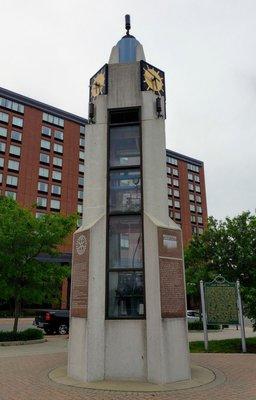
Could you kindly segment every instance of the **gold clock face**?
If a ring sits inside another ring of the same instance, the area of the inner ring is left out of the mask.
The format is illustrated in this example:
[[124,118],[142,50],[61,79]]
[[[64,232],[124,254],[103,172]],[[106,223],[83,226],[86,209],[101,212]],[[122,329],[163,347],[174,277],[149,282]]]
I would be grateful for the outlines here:
[[160,93],[163,89],[164,84],[163,81],[163,77],[161,77],[160,72],[153,68],[147,67],[145,68],[143,68],[144,74],[143,72],[144,80],[144,84],[145,82],[147,86],[147,90],[151,90],[155,92],[159,92]]
[[108,66],[106,63],[90,80],[90,94],[89,92],[90,101],[94,101],[92,100],[98,97],[96,96],[108,94],[107,93],[108,89]]
[[97,74],[93,80],[91,87],[91,97],[95,98],[99,95],[104,93],[105,83],[105,75],[103,72],[99,72],[101,73]]

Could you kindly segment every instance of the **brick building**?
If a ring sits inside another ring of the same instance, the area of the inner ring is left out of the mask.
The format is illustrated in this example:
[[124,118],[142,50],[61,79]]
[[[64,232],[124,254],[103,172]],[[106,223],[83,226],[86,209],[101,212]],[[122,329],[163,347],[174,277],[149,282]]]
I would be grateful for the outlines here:
[[[23,206],[28,207],[35,206],[34,211],[38,217],[47,212],[60,212],[66,215],[75,212],[82,214],[84,178],[84,151],[86,119],[5,89],[0,88],[0,193],[15,199]],[[193,234],[200,234],[206,225],[207,215],[207,210],[203,162],[172,151],[167,149],[167,174],[168,196],[170,215],[182,228],[184,245],[188,243]],[[61,248],[62,254],[57,260],[62,263],[69,263],[71,259],[71,240]],[[63,301],[63,307],[68,303],[65,295]],[[64,283],[68,293],[68,282]]]

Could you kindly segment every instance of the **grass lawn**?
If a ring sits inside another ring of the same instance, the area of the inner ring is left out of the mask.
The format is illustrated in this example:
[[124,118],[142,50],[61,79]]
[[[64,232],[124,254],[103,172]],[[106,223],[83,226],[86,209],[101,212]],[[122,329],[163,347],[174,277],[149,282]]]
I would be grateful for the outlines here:
[[[242,352],[241,345],[241,339],[227,339],[225,340],[209,340],[208,345],[208,352],[213,353],[240,353]],[[190,352],[193,353],[200,353],[205,352],[204,346],[204,342],[202,341],[198,341],[194,342],[190,342]],[[246,339],[247,351],[249,353],[256,353],[256,337],[252,337],[254,338],[248,338]]]

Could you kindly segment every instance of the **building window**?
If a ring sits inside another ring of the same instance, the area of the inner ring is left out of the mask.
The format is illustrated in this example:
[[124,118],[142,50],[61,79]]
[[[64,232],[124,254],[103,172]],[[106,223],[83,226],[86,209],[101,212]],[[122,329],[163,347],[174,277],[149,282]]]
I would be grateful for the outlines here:
[[47,113],[43,113],[43,121],[47,122],[51,124],[57,125],[61,127],[64,127],[64,121],[63,119],[53,115]]
[[35,216],[36,216],[37,219],[44,217],[46,214],[41,212],[36,212]]
[[176,189],[173,191],[174,197],[179,197],[180,193],[179,194],[179,190]]
[[80,134],[85,134],[85,126],[80,125]]
[[194,172],[199,172],[199,166],[191,164],[188,163],[187,166],[188,170],[190,170]]
[[57,185],[52,185],[51,189],[51,193],[54,195],[60,196],[61,194],[61,186]]
[[173,179],[173,185],[178,187],[179,185],[179,181],[177,179]]
[[3,122],[8,123],[9,119],[9,114],[2,112],[0,112],[0,121]]
[[12,130],[11,133],[11,138],[12,140],[21,142],[22,138],[22,133],[17,131]]
[[172,199],[168,199],[168,206],[172,207],[173,205],[173,200]]
[[80,138],[79,143],[80,147],[84,147],[85,145],[85,139],[81,137]]
[[199,183],[200,181],[200,177],[198,175],[194,175],[194,178],[195,182]]
[[4,158],[1,158],[0,156],[0,168],[3,168],[4,166]]
[[43,140],[42,138],[41,143],[41,148],[46,150],[50,150],[51,144],[51,142],[46,140]]
[[1,127],[0,128],[0,136],[3,137],[7,137],[7,128]]
[[180,201],[176,200],[174,202],[174,207],[176,208],[180,208]]
[[19,161],[9,160],[8,163],[8,169],[10,170],[19,171]]
[[10,146],[9,153],[16,156],[20,156],[21,152],[21,148],[19,146],[11,145]]
[[63,132],[58,130],[55,130],[54,133],[54,137],[55,139],[63,141]]
[[194,185],[190,183],[189,184],[188,186],[190,191],[194,191]]
[[78,185],[80,186],[84,186],[84,177],[78,177]]
[[53,165],[58,167],[62,167],[62,161],[63,163],[62,158],[57,157],[53,157]]
[[40,153],[40,162],[42,163],[49,164],[50,160],[50,159],[49,155],[42,153]]
[[191,222],[194,223],[196,222],[196,216],[195,215],[191,215],[190,218]]
[[202,227],[198,227],[198,233],[199,235],[203,234],[204,230]]
[[47,198],[41,197],[37,197],[37,207],[40,208],[47,208]]
[[59,171],[57,171],[53,170],[52,173],[52,179],[54,180],[61,181],[62,177],[62,173]]
[[79,164],[79,171],[80,173],[84,173],[84,164]]
[[17,187],[18,185],[18,177],[10,175],[7,175],[6,182],[6,184],[10,186],[14,186]]
[[46,126],[42,126],[42,130],[41,131],[42,135],[49,136],[50,138],[51,134],[51,128]]
[[0,142],[0,152],[4,153],[6,149],[6,143],[2,142]]
[[177,167],[178,163],[177,159],[173,158],[174,157],[167,156],[166,159],[167,163],[169,163],[173,165],[176,165]]
[[192,226],[192,234],[197,234],[197,227],[196,226]]
[[80,214],[82,214],[83,210],[83,205],[82,204],[78,204],[77,207],[77,212]]
[[55,143],[54,144],[54,152],[62,154],[63,152],[63,145]]
[[193,180],[193,174],[192,173],[188,173],[188,180],[194,181]]
[[52,210],[60,210],[60,202],[59,200],[51,199],[50,204],[51,211]]
[[196,185],[195,188],[196,192],[199,193],[201,192],[200,186]]
[[201,206],[197,206],[197,211],[198,213],[202,213],[202,207]]
[[5,191],[5,196],[13,199],[16,200],[17,196],[17,193],[15,192],[9,191]]
[[201,203],[201,196],[199,195],[197,195],[196,198],[197,203]]
[[173,168],[172,171],[173,175],[175,176],[179,176],[179,173],[177,169]]
[[179,212],[175,212],[174,214],[174,218],[177,220],[180,220],[181,218],[181,214]]
[[167,177],[167,183],[171,185],[172,183],[172,181],[170,177]]
[[12,122],[12,126],[13,125],[20,127],[23,127],[23,119],[15,116],[13,116]]
[[83,191],[82,190],[78,190],[78,199],[81,200],[83,199]]
[[1,97],[0,98],[0,106],[6,108],[23,114],[24,112],[24,105],[20,104],[5,98]]
[[0,182],[2,185],[3,178],[3,174],[1,172],[0,174]]
[[190,204],[190,211],[195,212],[195,205],[194,204]]
[[49,178],[49,169],[45,168],[41,168],[40,166],[39,171],[39,175],[40,177]]
[[171,167],[167,166],[166,170],[167,168],[167,174],[171,174]]
[[198,218],[198,223],[201,224],[203,223],[203,219],[202,216],[198,216],[197,220]]
[[189,193],[189,200],[191,201],[195,201],[195,197],[194,194]]
[[48,191],[48,184],[44,182],[38,182],[38,191],[47,193]]
[[79,151],[79,158],[80,160],[84,160],[85,156],[84,158],[85,154],[83,151]]
[[168,195],[172,195],[172,188],[169,188],[168,186]]

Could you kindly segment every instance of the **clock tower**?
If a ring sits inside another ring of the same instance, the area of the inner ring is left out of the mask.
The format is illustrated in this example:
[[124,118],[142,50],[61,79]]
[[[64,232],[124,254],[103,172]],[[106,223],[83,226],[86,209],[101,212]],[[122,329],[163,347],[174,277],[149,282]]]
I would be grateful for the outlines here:
[[86,129],[85,183],[83,224],[74,234],[73,247],[69,350],[68,355],[68,376],[85,381],[110,380],[139,380],[162,384],[190,378],[190,373],[186,317],[186,308],[181,228],[173,222],[168,215],[165,137],[165,100],[166,96],[164,72],[146,61],[142,45],[130,33],[130,17],[126,16],[126,35],[113,47],[108,64],[103,65],[90,80],[89,109],[89,124]]

